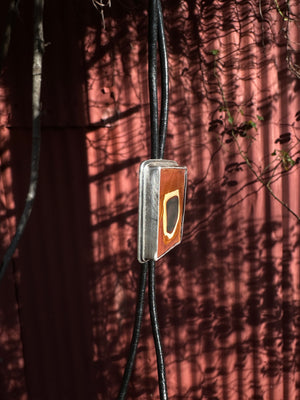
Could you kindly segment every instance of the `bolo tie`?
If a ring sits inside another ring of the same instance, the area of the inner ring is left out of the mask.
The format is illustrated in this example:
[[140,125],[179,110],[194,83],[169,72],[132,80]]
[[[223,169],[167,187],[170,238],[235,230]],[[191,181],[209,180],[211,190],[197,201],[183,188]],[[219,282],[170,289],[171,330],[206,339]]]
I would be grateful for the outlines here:
[[[139,204],[138,229],[137,258],[141,265],[134,325],[128,358],[125,368],[119,393],[118,400],[125,400],[135,360],[142,321],[146,286],[148,275],[148,296],[151,324],[156,354],[160,400],[168,400],[164,358],[160,336],[156,305],[155,278],[156,261],[162,257],[181,242],[182,238],[187,176],[187,168],[178,166],[176,161],[163,159],[166,138],[168,119],[169,95],[168,61],[162,9],[160,0],[149,0],[148,18],[149,22],[148,35],[148,70],[150,109],[151,143],[151,158],[141,163],[139,171]],[[157,55],[160,60],[160,113],[158,105],[158,92]]]

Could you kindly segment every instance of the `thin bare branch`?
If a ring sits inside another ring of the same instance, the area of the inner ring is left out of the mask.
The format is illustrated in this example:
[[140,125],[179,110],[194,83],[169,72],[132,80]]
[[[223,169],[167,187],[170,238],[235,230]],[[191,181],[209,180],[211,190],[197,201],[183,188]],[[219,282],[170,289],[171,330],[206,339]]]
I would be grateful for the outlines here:
[[10,0],[9,6],[7,14],[5,21],[6,21],[2,36],[0,40],[0,72],[2,71],[4,64],[5,60],[7,56],[10,44],[12,31],[16,17],[18,13],[18,1],[16,0]]
[[42,61],[44,49],[43,26],[43,16],[44,0],[35,0],[34,5],[34,24],[33,47],[32,85],[32,145],[31,166],[30,181],[24,209],[17,227],[16,232],[5,254],[0,267],[0,279],[3,277],[7,267],[17,247],[31,213],[36,193],[38,179],[38,175],[40,154],[40,104],[42,71]]
[[237,137],[233,131],[232,130],[232,135],[237,145],[239,153],[246,163],[250,170],[255,176],[258,181],[267,189],[273,198],[277,201],[285,208],[299,221],[300,221],[300,217],[291,209],[287,203],[286,203],[275,194],[270,185],[272,181],[265,182],[263,178],[256,172],[251,163],[249,159],[241,147]]

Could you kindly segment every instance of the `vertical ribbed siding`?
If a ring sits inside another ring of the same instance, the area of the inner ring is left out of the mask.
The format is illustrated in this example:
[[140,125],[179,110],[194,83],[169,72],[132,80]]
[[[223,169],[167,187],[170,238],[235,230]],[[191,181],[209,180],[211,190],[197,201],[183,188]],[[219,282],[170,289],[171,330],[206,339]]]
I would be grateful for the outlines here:
[[[248,1],[224,1],[204,2],[188,0],[180,2],[164,2],[170,69],[170,119],[165,155],[188,167],[189,186],[183,243],[157,264],[158,309],[166,361],[169,398],[240,400],[244,398],[269,400],[294,399],[299,395],[299,287],[300,245],[299,221],[257,181],[254,172],[267,181],[271,179],[273,193],[299,215],[300,211],[299,164],[285,170],[277,157],[289,152],[294,160],[299,159],[299,80],[296,76],[299,53],[299,6],[296,1],[289,2],[289,19],[284,18],[288,11],[284,3]],[[45,24],[47,46],[45,56],[43,98],[43,127],[40,183],[33,213],[15,259],[15,278],[9,269],[0,301],[1,399],[112,399],[116,397],[130,342],[139,269],[136,259],[136,238],[139,162],[149,157],[149,114],[147,72],[147,16],[144,8],[133,9],[130,2],[123,3],[112,0],[112,10],[106,9],[106,31],[101,28],[99,17],[89,3],[51,1],[46,7]],[[0,197],[6,201],[1,210],[2,254],[7,243],[9,222],[12,231],[24,202],[30,159],[30,126],[28,116],[30,92],[30,26],[29,9],[22,7],[27,34],[18,22],[6,70],[1,81],[1,163]],[[155,357],[146,304],[144,324],[128,398],[158,398]],[[242,135],[248,122],[257,125]],[[278,165],[278,169],[267,173],[268,165]],[[253,171],[246,165],[245,154],[251,162]]]

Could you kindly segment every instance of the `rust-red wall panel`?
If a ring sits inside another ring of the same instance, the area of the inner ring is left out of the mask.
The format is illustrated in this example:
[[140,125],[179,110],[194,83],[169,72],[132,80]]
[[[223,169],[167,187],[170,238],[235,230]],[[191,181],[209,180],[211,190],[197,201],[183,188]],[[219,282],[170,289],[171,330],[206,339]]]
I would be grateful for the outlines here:
[[[165,157],[188,167],[188,192],[183,243],[157,264],[157,302],[165,359],[169,397],[173,399],[238,400],[291,400],[300,397],[299,328],[299,266],[300,262],[299,137],[300,121],[299,24],[300,8],[296,1],[163,1],[170,70],[170,113]],[[105,7],[105,30],[91,1],[45,1],[45,39],[47,43],[44,57],[42,99],[42,141],[39,186],[31,217],[13,261],[0,285],[0,398],[4,400],[114,399],[117,395],[130,343],[140,266],[136,259],[136,253],[139,163],[150,157],[150,133],[147,73],[147,2],[112,0],[112,8]],[[23,207],[29,175],[31,139],[30,117],[32,8],[22,1],[12,32],[10,48],[1,74],[0,89],[0,200],[1,256],[8,245]],[[135,368],[129,387],[128,399],[159,399],[154,348],[146,301],[144,320]],[[0,24],[3,33],[9,1],[0,4]]]

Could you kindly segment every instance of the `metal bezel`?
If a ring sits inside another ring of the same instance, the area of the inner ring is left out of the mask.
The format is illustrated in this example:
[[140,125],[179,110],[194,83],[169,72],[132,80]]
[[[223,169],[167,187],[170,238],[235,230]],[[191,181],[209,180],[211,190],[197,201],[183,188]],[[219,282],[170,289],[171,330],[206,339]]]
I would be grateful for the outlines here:
[[[139,174],[139,204],[138,227],[137,259],[140,263],[144,263],[152,259],[157,260],[162,257],[165,253],[158,258],[157,257],[158,220],[158,216],[160,183],[160,170],[163,168],[184,168],[186,171],[186,167],[179,167],[176,161],[160,159],[152,159],[141,162]],[[185,202],[184,200],[183,209],[184,213]],[[183,215],[182,217],[182,230],[183,228]],[[185,192],[186,190],[186,178],[185,180]],[[148,207],[150,203],[152,207]]]

